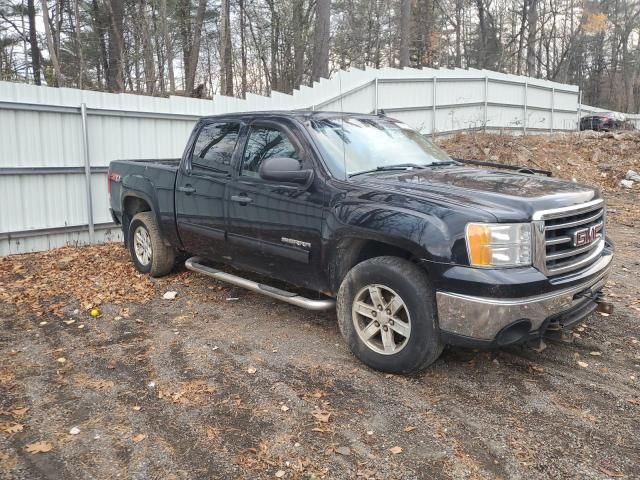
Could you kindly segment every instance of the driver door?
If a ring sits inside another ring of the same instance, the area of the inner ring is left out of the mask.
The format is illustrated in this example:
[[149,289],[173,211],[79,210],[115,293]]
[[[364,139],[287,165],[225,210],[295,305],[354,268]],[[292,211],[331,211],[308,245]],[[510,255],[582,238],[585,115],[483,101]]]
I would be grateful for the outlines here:
[[323,213],[323,182],[316,174],[309,185],[288,184],[264,180],[259,175],[260,164],[266,159],[272,157],[289,157],[299,160],[301,168],[314,169],[310,150],[304,148],[305,143],[296,134],[296,126],[292,124],[284,125],[283,119],[276,122],[260,120],[252,123],[248,129],[242,155],[238,155],[228,197],[228,242],[235,264],[240,264],[245,268],[293,283],[317,289],[321,278],[316,278],[320,269],[321,236]]

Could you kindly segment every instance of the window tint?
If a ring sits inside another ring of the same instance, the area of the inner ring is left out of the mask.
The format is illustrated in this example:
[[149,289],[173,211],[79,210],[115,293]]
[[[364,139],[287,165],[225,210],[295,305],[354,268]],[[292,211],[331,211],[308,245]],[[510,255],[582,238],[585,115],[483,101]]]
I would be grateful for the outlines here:
[[237,141],[239,129],[239,124],[235,123],[216,123],[205,125],[201,130],[196,141],[193,153],[192,160],[193,165],[207,168],[224,173],[229,173],[232,155]]
[[251,129],[243,157],[241,175],[258,177],[259,168],[264,159],[272,157],[287,157],[301,159],[299,154],[285,133],[277,129],[266,127],[255,127]]

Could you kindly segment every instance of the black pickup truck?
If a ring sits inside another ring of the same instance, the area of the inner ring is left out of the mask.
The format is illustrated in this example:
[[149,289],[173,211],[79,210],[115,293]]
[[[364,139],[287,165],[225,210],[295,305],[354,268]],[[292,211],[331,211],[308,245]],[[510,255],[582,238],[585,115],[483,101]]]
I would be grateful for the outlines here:
[[[178,253],[188,253],[187,268],[305,308],[318,310],[336,308],[340,330],[354,354],[368,365],[387,372],[413,372],[434,363],[446,344],[491,348],[540,338],[546,331],[570,327],[602,305],[601,291],[610,269],[613,247],[605,237],[605,203],[595,188],[528,173],[470,167],[450,157],[408,126],[385,116],[302,111],[245,113],[203,118],[196,125],[180,160],[118,160],[110,164],[108,178],[112,216],[121,226],[136,269],[158,277],[171,271]],[[293,292],[246,278],[234,270],[214,268],[221,263],[296,286]]]

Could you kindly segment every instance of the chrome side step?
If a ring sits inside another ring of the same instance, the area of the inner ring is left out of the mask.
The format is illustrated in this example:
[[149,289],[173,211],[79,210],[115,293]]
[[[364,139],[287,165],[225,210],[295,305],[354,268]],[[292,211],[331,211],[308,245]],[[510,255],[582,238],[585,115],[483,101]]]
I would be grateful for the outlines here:
[[329,310],[335,308],[335,299],[330,299],[313,300],[301,296],[297,294],[266,285],[255,282],[248,279],[215,269],[202,264],[203,259],[199,257],[191,257],[184,263],[187,269],[204,274],[221,281],[233,284],[264,295],[307,309],[317,311]]

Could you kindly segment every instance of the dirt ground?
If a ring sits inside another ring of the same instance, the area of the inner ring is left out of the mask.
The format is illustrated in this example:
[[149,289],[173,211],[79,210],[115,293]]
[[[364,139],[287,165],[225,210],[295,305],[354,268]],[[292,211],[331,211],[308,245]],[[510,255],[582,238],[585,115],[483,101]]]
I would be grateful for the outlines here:
[[[486,352],[449,348],[427,372],[414,376],[387,375],[368,369],[351,355],[340,337],[333,312],[313,313],[219,283],[181,268],[163,279],[151,280],[134,272],[125,250],[118,244],[0,258],[0,478],[46,479],[363,478],[387,479],[442,478],[580,478],[640,478],[640,270],[637,191],[621,191],[612,187],[608,193],[611,210],[608,232],[617,245],[616,267],[605,289],[616,310],[609,316],[594,314],[567,336],[549,338],[542,353],[521,346]],[[165,292],[178,292],[174,300],[162,299]],[[95,319],[88,312],[96,305],[101,314]]]

